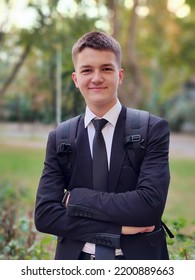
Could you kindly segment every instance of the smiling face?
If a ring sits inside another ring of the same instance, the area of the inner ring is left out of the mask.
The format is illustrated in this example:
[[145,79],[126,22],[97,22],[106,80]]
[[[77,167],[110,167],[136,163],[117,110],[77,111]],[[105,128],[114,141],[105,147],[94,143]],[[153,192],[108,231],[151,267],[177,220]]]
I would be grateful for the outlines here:
[[96,115],[101,116],[105,114],[112,106],[116,104],[118,95],[117,92],[119,84],[121,83],[123,79],[124,73],[123,69],[119,69],[115,54],[113,52],[104,50],[98,50],[86,47],[79,54],[78,52],[75,62],[75,72],[72,73],[72,77],[76,86],[80,91],[84,98],[87,105]]

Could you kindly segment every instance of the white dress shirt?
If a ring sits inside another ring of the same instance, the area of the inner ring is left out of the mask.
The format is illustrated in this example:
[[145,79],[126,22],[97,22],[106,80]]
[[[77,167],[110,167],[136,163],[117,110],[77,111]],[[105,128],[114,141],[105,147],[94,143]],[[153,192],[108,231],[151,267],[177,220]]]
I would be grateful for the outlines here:
[[[108,163],[108,169],[110,165],[110,163],[111,149],[114,131],[119,114],[120,114],[121,108],[122,107],[119,101],[117,101],[117,102],[102,118],[106,119],[108,122],[104,127],[102,130],[102,132],[104,139],[106,147]],[[98,118],[93,112],[92,113],[88,107],[86,107],[86,111],[84,120],[85,124],[85,129],[86,127],[88,129],[88,133],[90,148],[92,156],[93,157],[92,147],[93,143],[93,139],[95,134],[95,131],[94,126],[91,121],[95,118]]]
[[[108,168],[109,170],[110,164],[111,150],[114,131],[122,106],[118,99],[117,102],[102,118],[106,119],[109,122],[103,127],[102,132],[104,139],[106,147],[108,163]],[[93,139],[95,134],[95,129],[91,121],[95,118],[98,118],[87,106],[84,119],[84,124],[86,129],[87,127],[88,131],[89,142],[92,158],[93,156],[92,147],[93,143]],[[95,254],[95,244],[90,243],[86,243],[82,251],[91,254]],[[116,255],[120,255],[122,254],[121,250],[117,249],[115,253]]]

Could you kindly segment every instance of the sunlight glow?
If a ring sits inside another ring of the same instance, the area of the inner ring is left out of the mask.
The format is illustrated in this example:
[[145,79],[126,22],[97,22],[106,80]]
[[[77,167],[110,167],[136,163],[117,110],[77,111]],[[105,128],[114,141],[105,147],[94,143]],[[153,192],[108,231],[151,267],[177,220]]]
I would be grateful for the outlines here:
[[179,18],[183,18],[189,15],[191,11],[190,6],[184,2],[186,1],[184,0],[169,0],[167,4],[167,7],[170,12],[175,13],[175,15]]
[[189,15],[191,11],[190,6],[188,4],[184,4],[181,8],[176,11],[176,13],[177,17],[182,18],[183,18]]
[[27,7],[28,2],[27,0],[23,0],[15,1],[13,0],[6,4],[6,1],[1,1],[0,6],[0,25],[3,25],[3,31],[5,28],[5,31],[10,29],[12,26],[16,26],[20,28],[26,28],[31,29],[34,25],[38,15],[37,14],[36,10],[32,7]]
[[139,6],[136,8],[136,12],[139,16],[144,17],[148,16],[150,11],[148,7],[146,6]]
[[[29,0],[12,0],[8,1],[4,0],[0,0],[0,22],[1,30],[7,31],[12,27],[17,27],[21,28],[30,29],[35,26],[38,16],[36,9],[32,7],[28,7]],[[74,17],[78,12],[80,13],[85,12],[87,16],[91,18],[100,17],[96,22],[96,26],[100,28],[104,26],[108,17],[108,12],[105,6],[102,1],[97,1],[93,0],[89,1],[87,0],[83,0],[81,5],[74,0],[58,0],[57,11],[62,14],[70,17]],[[191,10],[190,6],[186,2],[185,0],[167,0],[167,8],[170,12],[175,14],[177,18],[182,18],[186,17],[190,14]],[[147,17],[150,11],[146,0],[139,0],[139,5],[136,9],[136,13],[141,17]],[[32,2],[41,4],[41,9],[43,13],[47,14],[49,11],[48,4],[48,0],[35,0]],[[124,0],[124,6],[128,9],[132,9],[133,5],[133,0]]]
[[125,0],[124,5],[127,9],[131,9],[133,6],[133,0]]
[[181,7],[185,4],[185,0],[168,0],[167,7],[169,11],[174,12],[175,12]]
[[60,0],[58,3],[57,7],[57,11],[62,14],[67,15],[67,13],[70,17],[74,17],[75,13],[76,15],[77,10],[77,6],[74,0],[68,0],[70,1],[64,0]]
[[31,29],[36,21],[38,15],[35,9],[31,7],[22,7],[24,8],[17,7],[13,12],[12,10],[11,16],[11,20],[14,26],[15,25],[16,25],[21,28],[26,28]]

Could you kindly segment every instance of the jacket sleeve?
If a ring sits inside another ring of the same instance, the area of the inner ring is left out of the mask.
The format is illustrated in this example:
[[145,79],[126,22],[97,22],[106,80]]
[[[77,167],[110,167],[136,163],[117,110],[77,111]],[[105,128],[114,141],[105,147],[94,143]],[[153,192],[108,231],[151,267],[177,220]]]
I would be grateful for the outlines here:
[[90,211],[91,215],[91,218],[117,224],[123,226],[123,225],[136,226],[144,226],[155,225],[161,218],[165,206],[170,178],[168,158],[169,144],[169,127],[166,120],[159,118],[155,118],[155,121],[150,122],[147,140],[147,146],[145,156],[143,160],[137,185],[135,190],[122,193],[112,193],[100,192],[84,188],[76,188],[71,193],[67,211],[67,215],[71,216],[75,216],[75,208],[77,213],[84,211]]
[[119,248],[121,227],[113,223],[103,222],[105,221],[89,220],[87,217],[88,213],[84,213],[83,216],[76,217],[76,215],[73,217],[66,215],[66,210],[61,203],[64,191],[64,188],[66,188],[64,175],[57,158],[56,151],[55,130],[49,134],[43,172],[39,184],[36,197],[35,216],[35,225],[37,229],[42,232],[52,234],[58,236],[65,237],[70,239],[96,243],[106,242],[107,242],[107,246]]

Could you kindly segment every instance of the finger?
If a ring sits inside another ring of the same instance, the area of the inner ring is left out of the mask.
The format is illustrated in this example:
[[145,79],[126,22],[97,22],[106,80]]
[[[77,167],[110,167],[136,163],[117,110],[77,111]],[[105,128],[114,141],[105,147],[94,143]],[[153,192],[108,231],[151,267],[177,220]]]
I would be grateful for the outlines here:
[[155,226],[148,226],[150,227],[145,227],[141,232],[140,230],[141,233],[148,232],[152,232],[155,228]]

